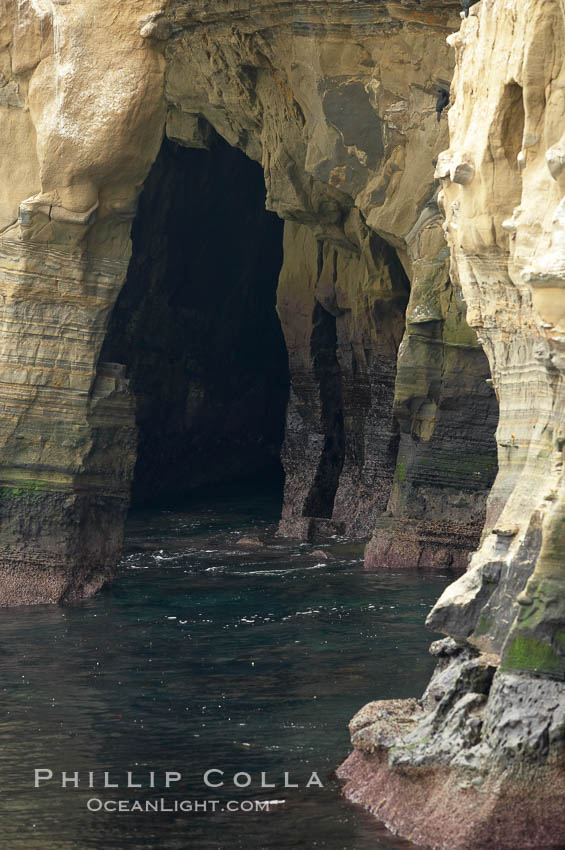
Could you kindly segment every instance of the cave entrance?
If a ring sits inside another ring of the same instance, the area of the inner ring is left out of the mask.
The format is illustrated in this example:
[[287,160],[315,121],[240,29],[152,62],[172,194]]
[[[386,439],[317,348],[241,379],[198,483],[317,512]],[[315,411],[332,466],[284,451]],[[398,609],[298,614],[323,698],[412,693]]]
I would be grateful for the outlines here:
[[265,210],[265,188],[261,167],[216,136],[210,150],[185,149],[166,139],[143,189],[132,231],[133,252],[126,281],[114,310],[101,359],[125,364],[135,398],[139,445],[131,499],[134,505],[168,503],[203,485],[256,481],[282,488],[283,476],[280,454],[289,389],[288,357],[276,308],[276,288],[282,261],[283,222]]

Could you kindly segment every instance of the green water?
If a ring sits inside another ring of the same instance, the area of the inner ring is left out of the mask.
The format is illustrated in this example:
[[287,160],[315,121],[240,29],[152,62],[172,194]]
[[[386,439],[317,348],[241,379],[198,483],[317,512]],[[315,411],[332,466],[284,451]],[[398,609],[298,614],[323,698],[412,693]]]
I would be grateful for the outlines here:
[[[434,665],[426,650],[432,637],[423,627],[424,616],[452,577],[411,572],[374,574],[363,571],[360,548],[336,542],[326,548],[333,558],[327,562],[310,555],[315,546],[285,543],[274,536],[277,505],[265,499],[236,499],[231,496],[181,510],[138,513],[130,519],[123,562],[114,587],[77,606],[5,610],[0,615],[0,644],[3,658],[0,791],[2,846],[9,850],[134,850],[146,848],[205,850],[315,848],[334,850],[395,850],[411,846],[387,833],[374,819],[342,799],[332,771],[349,752],[347,720],[368,700],[421,694]],[[88,801],[152,801],[163,798],[170,809],[181,801],[218,800],[213,811],[110,812],[89,812]],[[224,770],[225,788],[207,788],[202,778],[207,769]],[[285,800],[263,812],[241,811],[242,801]],[[241,535],[258,536],[266,545],[249,553],[235,545]],[[62,771],[79,772],[79,788],[61,788]],[[34,769],[53,770],[53,780],[34,788]],[[235,788],[231,778],[238,772],[252,776],[249,788]],[[183,780],[163,788],[164,770],[181,772]],[[100,788],[105,770],[120,789]],[[325,787],[303,787],[313,771]],[[127,770],[142,789],[126,789]],[[285,771],[299,788],[283,788]],[[94,771],[95,788],[87,789],[88,771]],[[261,788],[261,772],[275,788]],[[155,788],[149,788],[149,771],[155,771]],[[227,812],[228,803],[241,809]]]

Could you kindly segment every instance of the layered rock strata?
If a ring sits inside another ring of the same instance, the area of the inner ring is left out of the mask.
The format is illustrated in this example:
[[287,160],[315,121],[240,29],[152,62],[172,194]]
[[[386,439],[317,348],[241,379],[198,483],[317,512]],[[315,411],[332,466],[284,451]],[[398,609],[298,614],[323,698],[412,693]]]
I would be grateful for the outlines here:
[[446,590],[428,617],[429,626],[450,636],[435,646],[441,662],[423,699],[409,703],[375,703],[362,710],[351,723],[354,753],[341,768],[348,795],[372,809],[398,831],[429,847],[472,848],[562,847],[565,842],[565,575],[563,571],[563,413],[564,269],[562,152],[565,19],[560,4],[532,2],[494,2],[479,3],[450,40],[457,58],[450,114],[450,148],[440,155],[437,168],[454,276],[459,280],[467,306],[467,320],[476,330],[488,356],[500,408],[498,475],[489,498],[483,542],[465,574]]
[[[368,565],[461,565],[478,542],[494,466],[491,440],[497,410],[481,345],[487,354],[500,414],[497,434],[499,471],[489,499],[481,546],[464,575],[446,591],[430,615],[430,625],[450,637],[434,647],[439,667],[422,701],[371,704],[352,721],[354,753],[342,769],[349,794],[403,834],[431,847],[454,848],[560,846],[564,843],[563,784],[565,647],[563,554],[565,489],[563,474],[564,269],[563,10],[555,0],[481,0],[459,26],[458,2],[312,2],[170,0],[163,7],[146,0],[2,0],[0,7],[0,484],[0,604],[63,600],[93,593],[111,576],[117,558],[136,453],[136,407],[122,365],[104,360],[103,346],[131,253],[130,233],[139,196],[165,135],[185,147],[208,147],[213,130],[263,167],[268,207],[286,221],[278,309],[287,344],[292,382],[283,455],[287,476],[281,533],[313,537],[329,533],[374,534],[367,551]],[[451,93],[449,150],[445,115],[435,110],[439,93],[449,86],[453,62],[448,36],[458,65]]]
[[144,12],[144,3],[126,2],[116,8],[109,37],[107,7],[104,3],[67,4],[35,1],[0,4],[0,107],[1,111],[0,204],[1,377],[0,460],[2,487],[0,502],[0,601],[1,605],[58,601],[91,595],[112,577],[120,552],[136,450],[134,405],[123,365],[102,361],[100,354],[113,305],[123,284],[129,259],[129,232],[140,189],[158,149],[165,112],[162,95],[164,60],[157,49],[139,50],[139,33],[131,28],[132,16]]
[[[494,397],[484,381],[486,366],[474,335],[463,322],[461,298],[449,278],[433,174],[434,156],[447,143],[445,118],[436,112],[437,91],[451,76],[451,58],[444,39],[458,20],[453,5],[338,2],[300,4],[171,2],[160,8],[145,0],[70,0],[3,0],[1,21],[0,108],[3,117],[0,192],[0,223],[2,248],[22,264],[17,279],[18,320],[11,319],[8,294],[4,311],[17,347],[2,383],[6,397],[16,392],[23,411],[4,415],[6,442],[0,449],[0,466],[8,479],[17,465],[18,488],[58,492],[53,482],[67,475],[72,498],[90,499],[87,471],[99,437],[89,412],[98,392],[102,343],[131,251],[129,235],[140,192],[165,132],[175,143],[200,148],[210,145],[211,129],[263,166],[268,207],[288,221],[278,305],[293,371],[283,458],[288,478],[281,533],[312,537],[335,532],[367,536],[386,509],[369,561],[375,564],[457,564],[478,538],[494,459],[490,439],[495,413]],[[119,550],[119,536],[134,460],[133,408],[122,415],[125,399],[115,417],[106,411],[107,470],[102,488],[120,500],[121,510],[110,507],[113,545],[106,554],[93,528],[70,517],[64,533],[30,505],[23,508],[29,561],[6,553],[8,569],[25,567],[27,589],[37,562],[56,564],[59,539],[78,537],[96,582],[59,584],[55,593],[25,591],[26,600],[53,599],[91,591],[106,579]],[[64,274],[48,259],[42,274],[51,275],[51,314],[38,301],[38,288],[25,289],[27,256],[59,258]],[[466,433],[456,408],[463,393],[479,411],[472,434]],[[29,388],[39,381],[62,396],[61,407],[45,408]],[[92,302],[85,269],[113,269],[112,285],[98,286]],[[26,422],[42,411],[41,448],[37,452]],[[463,443],[467,454],[479,455],[476,472],[452,461]],[[81,279],[74,317],[63,278]],[[113,427],[116,445],[128,444],[115,465],[109,442]],[[81,354],[70,334],[59,332],[69,320],[85,349]],[[9,537],[14,520],[8,511],[4,530]],[[77,445],[72,429],[83,429],[84,441]],[[61,408],[72,408],[72,422],[60,416]],[[18,598],[8,590],[0,599],[10,603]],[[126,393],[122,377],[112,394]],[[60,448],[72,444],[67,460]],[[401,343],[406,318],[409,335]],[[441,463],[431,461],[438,448]]]
[[[283,457],[286,473],[285,501],[280,533],[312,537],[331,533],[368,536],[378,518],[389,507],[370,557],[372,565],[462,562],[478,541],[484,513],[484,501],[496,469],[492,439],[497,407],[492,391],[485,383],[489,370],[473,332],[466,327],[460,302],[448,277],[448,257],[435,198],[432,162],[445,137],[444,121],[436,121],[437,88],[452,74],[444,39],[457,19],[449,9],[342,2],[332,4],[231,6],[222,12],[192,3],[173,4],[166,93],[170,106],[167,131],[188,145],[202,136],[202,116],[229,141],[264,164],[268,206],[288,220],[278,306],[290,356],[292,384]],[[474,432],[459,467],[455,455],[467,438],[454,405],[459,390],[477,410]],[[452,450],[446,446],[439,466],[432,461],[434,432],[452,435]],[[408,319],[412,337],[399,355],[411,280],[412,290]],[[393,500],[391,496],[401,431],[403,436],[402,462]],[[401,542],[398,528],[407,518],[411,529]],[[467,465],[471,456],[477,461],[472,472]]]
[[[373,565],[461,564],[479,540],[485,501],[496,467],[492,437],[496,420],[496,398],[485,381],[489,370],[475,335],[464,322],[461,300],[450,281],[432,164],[445,139],[445,120],[436,120],[437,91],[452,74],[445,38],[458,20],[450,7],[342,2],[282,5],[235,3],[222,10],[184,1],[170,5],[172,35],[167,53],[166,95],[169,105],[167,132],[187,145],[201,143],[203,119],[232,144],[263,164],[268,207],[287,220],[278,305],[290,359],[291,391],[283,452],[286,480],[281,534],[314,538],[335,533],[368,537],[380,516],[387,511],[368,562]],[[459,392],[476,411],[472,436],[456,409]],[[439,466],[431,459],[441,443],[443,452]],[[400,440],[402,447],[400,472],[395,476]],[[410,339],[401,347],[407,319]],[[403,540],[397,531],[400,524],[409,531]],[[456,460],[462,444],[466,459]]]
[[312,538],[335,532],[362,537],[372,528],[375,517],[386,509],[396,463],[398,441],[393,415],[397,352],[404,330],[404,316],[409,290],[408,280],[394,251],[367,228],[359,217],[357,235],[363,249],[359,252],[316,239],[311,230],[303,225],[287,223],[285,231],[285,261],[279,282],[278,308],[288,347],[292,386],[287,415],[283,458],[286,474],[284,506],[279,534]]
[[129,502],[129,485],[135,460],[136,438],[133,403],[123,365],[96,360],[104,335],[109,303],[116,297],[126,269],[123,260],[83,256],[76,258],[51,246],[5,240],[0,246],[0,269],[2,292],[2,391],[0,499],[0,580],[2,604],[50,602],[93,594],[112,576],[121,548],[124,522]]

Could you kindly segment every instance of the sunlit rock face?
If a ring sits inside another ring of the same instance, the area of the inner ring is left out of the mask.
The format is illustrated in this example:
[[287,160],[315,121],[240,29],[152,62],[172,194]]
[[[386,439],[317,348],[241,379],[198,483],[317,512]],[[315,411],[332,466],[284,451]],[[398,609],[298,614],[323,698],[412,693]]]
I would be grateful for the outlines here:
[[[500,6],[495,3],[480,7],[450,40],[459,59],[453,87],[455,101],[450,113],[451,147],[440,155],[437,172],[443,185],[447,237],[453,266],[467,303],[467,321],[476,329],[488,356],[501,411],[498,430],[499,472],[490,496],[484,542],[465,576],[437,603],[429,622],[488,651],[502,652],[504,669],[548,673],[565,679],[565,652],[556,632],[550,639],[536,623],[545,619],[543,598],[561,594],[560,582],[564,580],[562,534],[563,367],[565,298],[562,294],[565,260],[561,206],[564,185],[560,157],[563,122],[562,90],[565,73],[562,51],[565,35],[563,14],[558,4],[519,3]],[[513,608],[511,617],[498,615],[509,596],[521,604]],[[503,26],[505,50],[493,46],[493,37]],[[458,585],[467,599],[465,604],[458,603]],[[518,619],[508,640],[508,627],[517,613]],[[556,625],[561,615],[557,609],[549,616]],[[466,169],[464,181],[458,178],[463,162]]]
[[[210,148],[213,131],[263,167],[267,207],[286,221],[277,307],[288,354],[291,383],[282,456],[287,478],[280,534],[312,538],[338,533],[368,538],[367,566],[464,566],[483,529],[486,497],[496,470],[492,438],[498,416],[498,476],[489,497],[484,534],[467,572],[445,592],[430,615],[429,624],[449,637],[434,646],[439,668],[421,701],[370,704],[352,722],[353,755],[343,768],[348,793],[400,832],[426,845],[454,849],[558,846],[565,844],[563,786],[564,699],[563,472],[564,269],[563,12],[552,0],[481,0],[460,23],[458,2],[276,2],[171,0],[162,7],[146,0],[7,0],[0,3],[0,604],[53,601],[91,595],[113,576],[133,474],[143,379],[137,383],[135,364],[104,359],[124,317],[123,303],[113,312],[127,273],[138,200],[164,138],[187,148]],[[448,131],[444,105],[455,62]],[[143,209],[135,226],[143,231]]]
[[[495,470],[492,439],[497,409],[478,340],[464,321],[461,294],[451,281],[434,176],[434,160],[447,143],[446,117],[435,110],[439,91],[448,85],[453,63],[445,38],[458,23],[454,4],[410,3],[404,6],[354,2],[279,4],[171,2],[161,9],[148,1],[16,0],[2,3],[0,108],[2,112],[0,203],[6,411],[0,424],[0,469],[8,498],[0,527],[7,589],[0,602],[18,602],[18,571],[26,569],[20,600],[55,599],[92,592],[108,579],[117,559],[135,456],[135,407],[124,369],[100,356],[112,310],[122,286],[131,250],[129,235],[142,188],[165,134],[183,147],[209,147],[212,129],[263,167],[268,207],[287,221],[278,306],[290,362],[292,383],[282,458],[287,477],[280,533],[312,538],[337,533],[366,538],[379,525],[366,559],[370,566],[462,565],[480,536],[486,495]],[[53,494],[80,502],[82,511],[99,517],[90,525],[71,510],[54,524],[42,502]],[[52,590],[31,589],[37,565]],[[470,428],[460,403],[477,412]],[[103,535],[95,531],[107,509]]]
[[112,577],[120,551],[136,448],[134,406],[123,365],[103,362],[99,357],[112,307],[123,283],[129,258],[129,232],[139,190],[159,147],[165,113],[163,90],[164,60],[160,52],[141,40],[133,21],[153,8],[145,2],[105,3],[33,2],[2,2],[0,9],[0,181],[1,355],[2,409],[0,425],[1,502],[0,507],[0,605],[45,602],[91,595]]
[[[452,277],[459,281],[467,307],[467,321],[476,331],[488,356],[501,414],[497,432],[499,472],[489,497],[483,540],[466,573],[445,591],[428,618],[429,627],[451,636],[433,646],[439,665],[421,703],[374,703],[362,710],[351,724],[354,753],[340,770],[350,780],[346,792],[415,840],[434,847],[481,848],[562,847],[565,841],[564,756],[565,730],[565,598],[563,499],[563,379],[565,247],[561,209],[564,188],[562,155],[565,18],[559,3],[495,2],[478,3],[450,40],[457,57],[449,118],[450,147],[439,156],[436,174],[443,187],[438,201],[445,211]],[[418,777],[417,797],[406,798]]]

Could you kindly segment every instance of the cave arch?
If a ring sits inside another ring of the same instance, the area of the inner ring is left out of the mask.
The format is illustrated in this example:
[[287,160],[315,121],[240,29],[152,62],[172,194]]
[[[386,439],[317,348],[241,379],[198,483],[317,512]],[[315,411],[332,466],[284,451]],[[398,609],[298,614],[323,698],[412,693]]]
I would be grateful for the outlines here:
[[289,383],[288,362],[283,336],[275,308],[276,286],[282,259],[282,221],[265,210],[265,189],[261,167],[215,135],[210,150],[185,148],[166,139],[143,189],[132,231],[132,254],[127,277],[114,309],[100,359],[124,363],[136,401],[138,452],[132,491],[133,504],[144,504],[179,498],[201,485],[266,478],[281,487],[280,453]]

